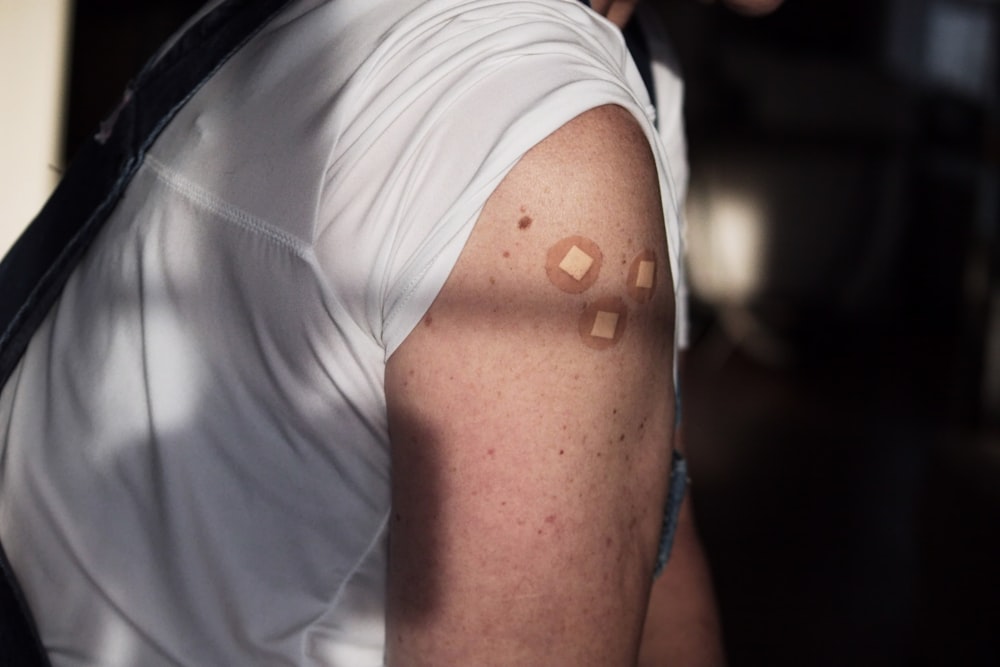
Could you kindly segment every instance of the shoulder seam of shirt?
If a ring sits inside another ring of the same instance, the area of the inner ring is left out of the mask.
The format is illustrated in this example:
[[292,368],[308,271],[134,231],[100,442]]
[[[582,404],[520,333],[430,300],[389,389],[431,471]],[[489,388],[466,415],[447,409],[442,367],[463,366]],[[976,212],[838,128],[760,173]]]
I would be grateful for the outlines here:
[[215,196],[173,171],[169,167],[147,153],[145,162],[163,183],[191,202],[211,212],[237,226],[260,236],[280,246],[292,251],[296,256],[312,262],[313,250],[310,244],[262,219],[251,214]]

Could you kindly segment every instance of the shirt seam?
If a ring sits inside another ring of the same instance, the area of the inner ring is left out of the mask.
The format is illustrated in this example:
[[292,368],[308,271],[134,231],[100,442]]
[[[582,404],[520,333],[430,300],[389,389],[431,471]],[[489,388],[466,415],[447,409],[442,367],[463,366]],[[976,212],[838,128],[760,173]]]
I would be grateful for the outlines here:
[[203,189],[172,170],[168,166],[147,154],[146,163],[162,183],[190,202],[216,215],[227,222],[261,237],[274,244],[291,251],[300,258],[311,261],[313,253],[310,244],[295,236],[277,227],[271,223],[227,202]]

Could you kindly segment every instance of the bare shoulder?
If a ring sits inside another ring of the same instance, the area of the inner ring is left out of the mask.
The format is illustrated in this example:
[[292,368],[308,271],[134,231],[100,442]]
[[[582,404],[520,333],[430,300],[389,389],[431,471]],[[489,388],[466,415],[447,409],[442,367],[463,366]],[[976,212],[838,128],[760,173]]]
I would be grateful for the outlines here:
[[385,382],[392,440],[394,509],[390,533],[388,664],[521,664],[625,665],[634,660],[658,541],[672,430],[672,289],[655,164],[641,129],[626,110],[603,106],[575,118],[527,153],[491,196],[449,280],[423,321],[389,360]]

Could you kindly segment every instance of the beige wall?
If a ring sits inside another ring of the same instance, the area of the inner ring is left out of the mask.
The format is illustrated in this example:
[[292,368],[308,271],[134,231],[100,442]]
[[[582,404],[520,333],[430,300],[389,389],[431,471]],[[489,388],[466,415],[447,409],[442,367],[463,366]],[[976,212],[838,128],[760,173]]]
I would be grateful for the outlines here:
[[65,99],[68,42],[71,0],[0,0],[0,253],[4,252],[36,213],[58,180]]

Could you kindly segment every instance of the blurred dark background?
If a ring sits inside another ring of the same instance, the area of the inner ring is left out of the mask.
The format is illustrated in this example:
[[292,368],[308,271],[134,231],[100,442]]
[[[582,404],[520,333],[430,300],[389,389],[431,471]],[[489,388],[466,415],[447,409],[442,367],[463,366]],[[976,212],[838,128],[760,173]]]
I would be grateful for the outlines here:
[[688,236],[694,304],[694,340],[685,370],[686,414],[697,516],[715,573],[731,663],[739,665],[1000,665],[1000,364],[996,234],[1000,219],[1000,136],[997,57],[998,3],[979,0],[791,0],[770,18],[747,20],[713,7],[678,0],[663,6],[688,82],[687,114],[692,172]]
[[[692,290],[692,344],[684,365],[685,419],[696,512],[715,577],[731,666],[1000,666],[1000,291],[997,234],[1000,223],[1000,110],[998,106],[1000,3],[992,0],[792,0],[770,17],[748,19],[696,0],[660,0],[659,6],[687,79],[686,113],[692,171],[687,228]],[[158,44],[202,4],[196,0],[76,0],[66,150],[68,157],[114,105],[124,85]]]

